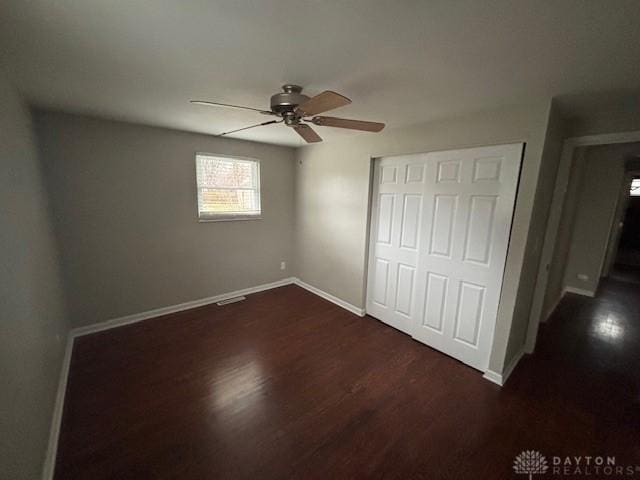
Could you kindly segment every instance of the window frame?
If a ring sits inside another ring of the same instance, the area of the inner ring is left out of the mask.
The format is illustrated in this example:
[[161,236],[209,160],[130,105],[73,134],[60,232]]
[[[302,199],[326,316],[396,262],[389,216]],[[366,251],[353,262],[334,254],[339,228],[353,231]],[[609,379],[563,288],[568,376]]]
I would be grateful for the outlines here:
[[[262,219],[261,179],[260,171],[261,163],[259,159],[235,155],[213,153],[197,151],[194,156],[196,195],[196,209],[198,221],[200,223],[232,221],[258,220]],[[238,213],[231,214],[219,213],[207,214],[203,216],[200,211],[201,199],[201,187],[198,182],[198,156],[207,157],[215,157],[254,163],[255,165],[256,179],[256,188],[238,188],[220,187],[220,189],[233,190],[255,190],[257,197],[258,214]]]

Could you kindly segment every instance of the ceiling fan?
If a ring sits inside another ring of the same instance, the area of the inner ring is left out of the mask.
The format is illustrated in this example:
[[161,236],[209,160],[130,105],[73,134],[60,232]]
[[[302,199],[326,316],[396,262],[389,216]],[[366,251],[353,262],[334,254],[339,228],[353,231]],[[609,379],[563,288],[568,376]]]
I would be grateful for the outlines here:
[[351,100],[344,96],[332,91],[327,90],[313,97],[302,94],[302,86],[287,84],[282,87],[282,91],[271,96],[270,110],[199,100],[190,100],[194,104],[218,107],[226,107],[250,110],[266,115],[280,117],[280,120],[272,120],[225,132],[219,135],[223,136],[257,127],[278,123],[283,123],[287,126],[291,127],[308,143],[321,142],[322,138],[307,124],[373,132],[379,132],[385,127],[384,123],[345,119],[336,117],[318,116],[319,114],[350,104]]

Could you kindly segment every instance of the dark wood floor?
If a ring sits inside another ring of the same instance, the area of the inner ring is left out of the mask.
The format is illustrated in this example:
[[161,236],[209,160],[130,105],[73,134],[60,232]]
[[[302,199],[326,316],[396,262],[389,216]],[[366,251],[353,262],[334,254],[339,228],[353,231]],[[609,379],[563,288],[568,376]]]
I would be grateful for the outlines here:
[[547,455],[615,455],[619,464],[640,464],[640,290],[637,285],[608,282],[596,300],[569,295],[541,331],[538,353],[523,360],[504,389],[483,380],[480,373],[423,345],[369,317],[360,318],[293,285],[253,295],[244,302],[221,307],[209,306],[77,339],[73,354],[56,469],[57,479],[347,479],[358,478],[491,479],[524,478],[512,472],[513,457],[525,449],[536,449]]
[[610,276],[611,279],[619,281],[636,283],[640,284],[640,266],[627,265],[623,264],[614,264],[613,268],[611,269]]

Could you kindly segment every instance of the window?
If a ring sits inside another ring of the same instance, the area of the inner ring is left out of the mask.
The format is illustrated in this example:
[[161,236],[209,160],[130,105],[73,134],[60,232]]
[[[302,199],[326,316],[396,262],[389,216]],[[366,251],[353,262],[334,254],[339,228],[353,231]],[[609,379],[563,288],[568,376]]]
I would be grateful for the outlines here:
[[196,166],[198,209],[199,220],[206,221],[244,219],[253,219],[260,218],[261,211],[260,196],[259,162],[255,160],[236,158],[219,155],[197,153],[196,158]]
[[640,178],[634,178],[631,183],[630,196],[640,196]]

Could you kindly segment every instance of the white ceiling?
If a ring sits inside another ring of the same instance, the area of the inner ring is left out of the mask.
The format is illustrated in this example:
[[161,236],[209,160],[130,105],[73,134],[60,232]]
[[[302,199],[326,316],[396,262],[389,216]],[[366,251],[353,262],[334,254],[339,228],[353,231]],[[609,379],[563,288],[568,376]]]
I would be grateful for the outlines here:
[[[0,4],[0,57],[13,80],[32,103],[42,106],[212,134],[266,120],[258,114],[190,105],[192,97],[267,109],[269,96],[285,83],[300,83],[309,95],[331,88],[351,98],[354,104],[335,111],[336,116],[386,122],[390,128],[483,109],[543,99],[562,94],[571,99],[587,98],[590,92],[637,89],[640,76],[640,0],[487,1],[469,0],[420,1],[416,0],[182,0],[178,1],[136,0],[3,0]],[[280,124],[242,132],[237,138],[295,146],[303,143],[296,134]],[[326,140],[342,135],[372,135],[319,127],[318,131]]]

